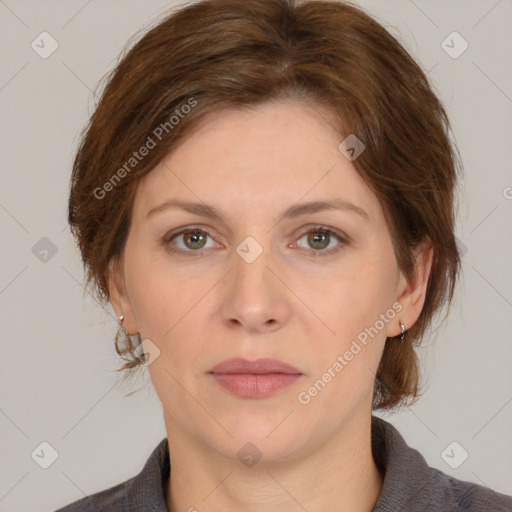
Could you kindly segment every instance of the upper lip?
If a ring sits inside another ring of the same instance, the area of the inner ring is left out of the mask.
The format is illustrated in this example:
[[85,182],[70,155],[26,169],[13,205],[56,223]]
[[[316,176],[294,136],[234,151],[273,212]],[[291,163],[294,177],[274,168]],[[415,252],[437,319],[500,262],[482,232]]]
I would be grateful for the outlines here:
[[274,373],[297,374],[302,374],[302,372],[296,368],[288,364],[276,359],[262,358],[252,361],[241,358],[234,358],[232,359],[226,360],[218,364],[209,371],[209,373],[230,374],[270,374]]

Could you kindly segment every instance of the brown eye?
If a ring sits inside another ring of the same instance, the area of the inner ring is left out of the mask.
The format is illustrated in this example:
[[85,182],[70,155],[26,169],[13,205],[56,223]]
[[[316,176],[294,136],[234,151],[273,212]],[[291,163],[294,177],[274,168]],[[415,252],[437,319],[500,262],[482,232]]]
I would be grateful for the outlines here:
[[190,254],[195,252],[198,254],[202,253],[201,249],[213,247],[212,242],[207,247],[208,239],[209,238],[213,241],[211,235],[205,230],[197,228],[189,228],[167,234],[163,239],[162,242],[170,251],[183,254],[188,253]]
[[206,242],[207,234],[203,232],[198,230],[193,230],[195,231],[182,233],[184,244],[189,248],[194,250],[203,248]]
[[[350,239],[342,234],[329,228],[319,226],[312,229],[305,233],[298,239],[299,241],[298,246],[310,250],[309,252],[316,256],[327,256],[332,255],[340,251],[344,246],[349,245]],[[302,238],[306,238],[306,242],[300,243]]]
[[320,231],[313,231],[308,234],[308,243],[310,247],[316,250],[322,250],[326,248],[329,244],[330,240],[330,234],[326,232]]

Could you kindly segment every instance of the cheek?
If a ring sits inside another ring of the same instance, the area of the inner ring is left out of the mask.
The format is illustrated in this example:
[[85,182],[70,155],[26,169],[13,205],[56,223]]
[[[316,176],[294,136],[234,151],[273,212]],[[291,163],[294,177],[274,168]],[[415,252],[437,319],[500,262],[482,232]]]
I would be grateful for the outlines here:
[[194,396],[201,397],[196,387],[196,380],[204,369],[210,352],[205,335],[208,313],[215,298],[215,290],[208,292],[218,280],[210,277],[187,276],[186,272],[180,273],[175,269],[171,272],[168,264],[160,265],[154,260],[147,266],[137,265],[138,278],[132,282],[133,310],[142,339],[151,339],[153,349],[158,355],[147,368],[154,387],[162,403],[171,408],[174,416],[195,406],[186,390],[194,390]]
[[[359,400],[372,395],[375,377],[382,354],[386,338],[386,327],[395,315],[391,307],[393,299],[392,278],[377,265],[364,267],[364,271],[343,275],[336,285],[331,286],[332,293],[317,300],[324,305],[326,322],[336,335],[322,335],[322,343],[317,345],[313,357],[315,370],[308,385],[316,386],[324,391],[318,392],[319,400],[315,399],[317,407],[329,407],[329,404],[340,404],[340,411],[351,408]],[[391,311],[386,322],[381,317]]]
[[315,377],[327,381],[330,377],[324,373],[329,371],[336,374],[322,400],[333,400],[337,402],[340,397],[355,399],[360,396],[372,393],[374,379],[381,357],[387,334],[387,325],[391,322],[397,322],[395,312],[392,308],[394,295],[394,269],[392,256],[386,260],[381,255],[362,259],[347,272],[343,271],[331,282],[329,294],[317,298],[318,303],[323,304],[325,313],[325,321],[337,335],[322,335],[322,349],[314,356],[317,360]]
[[142,336],[162,341],[172,336],[210,287],[208,280],[193,273],[190,268],[182,266],[176,266],[165,252],[159,249],[152,251],[134,251],[136,241],[132,245],[132,251],[126,261],[126,271],[129,276],[129,294],[135,320]]
[[335,325],[347,327],[339,330],[348,334],[355,335],[361,330],[374,324],[377,319],[391,307],[394,295],[394,274],[392,262],[386,262],[377,257],[361,259],[358,265],[348,271],[344,271],[335,279],[331,281],[329,293],[319,299],[325,304],[329,311],[329,315],[334,321]]

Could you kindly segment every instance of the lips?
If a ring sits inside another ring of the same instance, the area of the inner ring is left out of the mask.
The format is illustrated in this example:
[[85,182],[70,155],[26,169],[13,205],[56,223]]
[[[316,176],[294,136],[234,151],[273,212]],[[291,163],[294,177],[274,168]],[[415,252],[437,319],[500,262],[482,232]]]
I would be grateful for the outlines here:
[[274,359],[260,359],[253,361],[240,358],[235,358],[223,362],[212,368],[209,372],[220,386],[236,396],[246,398],[264,398],[272,395],[278,391],[296,382],[303,374],[300,370],[284,362]]
[[300,370],[279,360],[264,358],[253,361],[241,358],[234,358],[222,362],[211,369],[209,373],[236,374],[253,374],[258,375],[279,373],[284,374],[303,374]]

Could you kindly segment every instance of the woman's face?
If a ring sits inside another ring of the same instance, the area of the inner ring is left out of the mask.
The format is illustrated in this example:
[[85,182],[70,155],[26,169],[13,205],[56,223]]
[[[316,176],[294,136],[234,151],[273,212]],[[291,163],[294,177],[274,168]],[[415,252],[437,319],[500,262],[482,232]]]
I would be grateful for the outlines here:
[[[398,269],[390,237],[379,202],[338,147],[341,142],[330,125],[308,106],[290,101],[263,105],[251,111],[225,111],[214,115],[140,181],[133,207],[132,224],[111,296],[117,313],[126,316],[122,326],[131,333],[139,332],[150,355],[148,370],[162,404],[168,437],[180,437],[232,457],[249,441],[269,460],[308,453],[342,432],[369,420],[375,376],[387,336],[400,334],[399,318],[409,327],[416,319],[424,302],[412,291]],[[275,368],[258,369],[268,375],[212,373],[213,367],[231,358],[280,360],[296,369],[294,376],[279,374]],[[194,208],[159,207],[168,201],[187,203]],[[306,206],[319,202],[344,203],[345,207]],[[208,214],[206,206],[217,212],[219,218]]]

